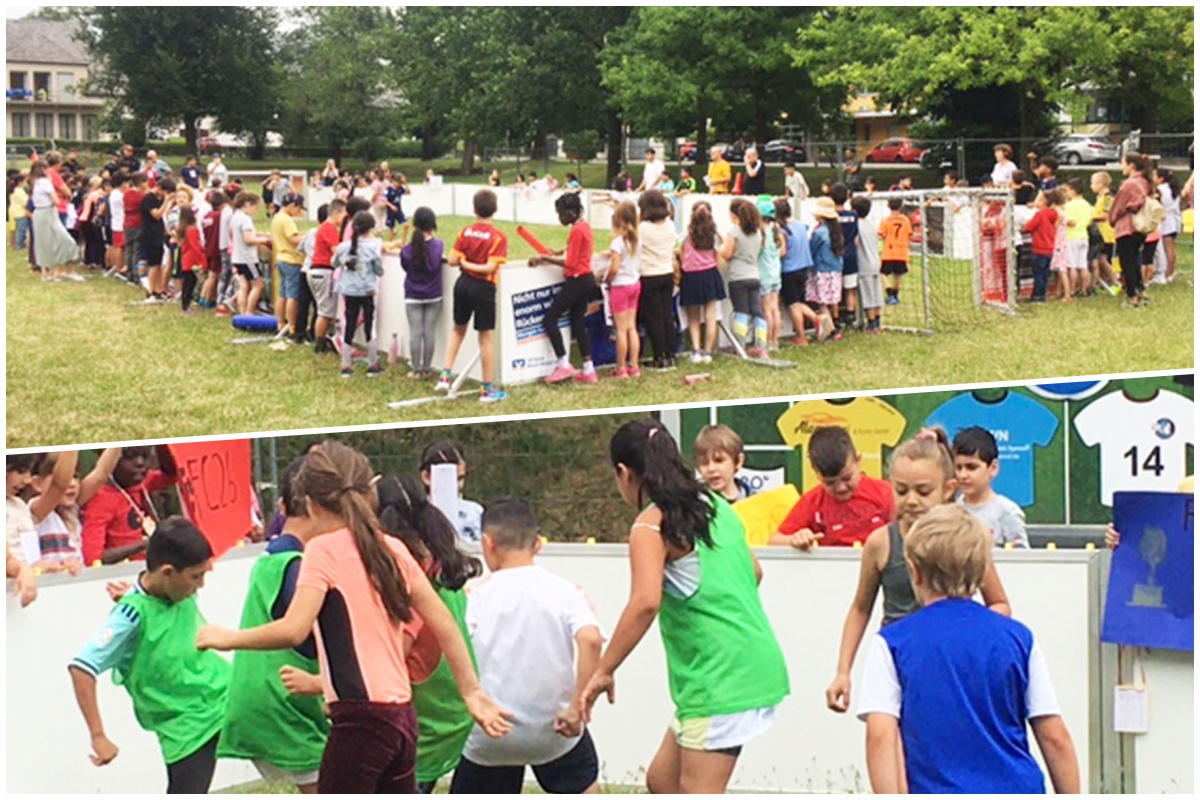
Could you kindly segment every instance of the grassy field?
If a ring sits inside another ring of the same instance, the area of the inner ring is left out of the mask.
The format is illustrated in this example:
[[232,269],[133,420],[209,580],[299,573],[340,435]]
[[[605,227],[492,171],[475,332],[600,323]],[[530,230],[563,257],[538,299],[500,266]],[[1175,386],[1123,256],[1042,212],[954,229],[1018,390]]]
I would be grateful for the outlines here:
[[[841,343],[785,348],[781,356],[797,363],[793,370],[773,370],[723,357],[706,369],[712,379],[689,386],[682,380],[688,369],[584,387],[535,385],[512,387],[508,402],[483,407],[472,396],[395,411],[387,408],[388,401],[429,395],[431,386],[405,379],[402,365],[376,380],[339,378],[336,355],[315,355],[304,347],[277,353],[261,345],[232,346],[230,322],[206,314],[183,318],[175,306],[139,307],[140,292],[119,281],[94,277],[82,283],[43,284],[29,269],[23,251],[7,251],[7,447],[24,447],[386,423],[624,407],[745,398],[1170,369],[1191,370],[1194,364],[1193,252],[1190,239],[1181,247],[1180,274],[1173,285],[1152,288],[1153,304],[1141,312],[1124,311],[1111,296],[1022,308],[1016,319],[984,311],[955,316],[930,337],[887,332],[879,338],[851,332]],[[530,226],[541,240],[556,247],[566,242],[564,228]],[[509,235],[511,257],[519,260],[532,254],[510,225],[501,225]],[[442,234],[449,239],[467,219],[441,219]]]

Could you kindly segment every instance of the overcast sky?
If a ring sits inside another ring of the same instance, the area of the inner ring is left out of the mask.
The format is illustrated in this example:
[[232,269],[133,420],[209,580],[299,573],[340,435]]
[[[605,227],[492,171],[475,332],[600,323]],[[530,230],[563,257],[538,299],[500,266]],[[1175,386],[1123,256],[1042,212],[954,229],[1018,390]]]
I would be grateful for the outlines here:
[[5,8],[5,14],[7,19],[20,19],[41,6],[36,5],[9,4]]

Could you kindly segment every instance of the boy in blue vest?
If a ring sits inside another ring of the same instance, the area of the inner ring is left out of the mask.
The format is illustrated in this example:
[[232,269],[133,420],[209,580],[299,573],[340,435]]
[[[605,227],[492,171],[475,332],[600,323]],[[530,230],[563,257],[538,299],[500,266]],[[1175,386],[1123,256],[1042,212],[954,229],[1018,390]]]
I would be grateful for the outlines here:
[[168,771],[167,793],[207,793],[215,767],[219,733],[224,722],[230,666],[219,654],[195,649],[196,633],[205,622],[196,605],[195,594],[212,568],[212,549],[202,533],[190,522],[177,516],[163,521],[149,539],[146,550],[146,569],[117,603],[104,626],[68,666],[77,700],[91,736],[92,762],[101,767],[117,757],[119,750],[106,734],[97,701],[96,684],[99,675],[111,668],[116,682],[128,690],[139,725],[157,735]]
[[904,542],[906,563],[921,610],[882,629],[871,642],[857,715],[867,723],[867,764],[873,791],[878,794],[914,793],[1045,793],[1045,777],[1030,751],[1026,723],[1032,728],[1057,794],[1080,792],[1079,769],[1072,740],[1061,716],[1042,652],[1028,628],[973,601],[991,559],[992,540],[985,526],[962,507],[952,504],[933,509],[913,525]]

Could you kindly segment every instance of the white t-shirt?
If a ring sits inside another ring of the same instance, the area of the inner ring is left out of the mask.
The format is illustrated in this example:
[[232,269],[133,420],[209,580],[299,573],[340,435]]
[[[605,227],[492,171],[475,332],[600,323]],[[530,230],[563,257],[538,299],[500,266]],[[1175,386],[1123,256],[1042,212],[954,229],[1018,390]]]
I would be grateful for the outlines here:
[[124,230],[125,215],[124,202],[124,192],[119,188],[110,191],[108,198],[108,205],[110,217],[110,224],[113,231],[119,232]]
[[215,179],[220,179],[222,188],[228,183],[228,170],[223,162],[211,162],[207,167],[208,178],[210,183]]
[[612,283],[612,287],[618,287],[634,285],[640,281],[641,265],[637,250],[632,254],[628,254],[628,245],[624,237],[617,236],[613,238],[609,249],[620,258],[618,269]]
[[31,196],[35,209],[52,208],[56,207],[58,198],[50,179],[43,177],[34,181],[31,193]]
[[46,555],[47,560],[53,560],[60,563],[70,556],[82,559],[82,548],[81,531],[77,529],[73,531],[67,525],[57,510],[53,510],[36,525],[36,530],[39,537],[48,536],[62,537],[68,541],[73,552],[69,554],[65,553],[60,553],[53,556]]
[[232,215],[230,223],[229,232],[232,248],[232,264],[253,264],[259,261],[257,245],[246,244],[245,234],[257,235],[253,220],[250,216],[241,211],[235,211]]
[[654,161],[647,162],[644,169],[642,185],[645,190],[656,189],[661,176],[665,170],[665,163],[656,158]]
[[221,252],[230,252],[230,226],[233,214],[232,207],[227,203],[222,209],[218,225],[218,245]]
[[801,212],[801,202],[809,197],[810,191],[805,179],[798,169],[789,176],[785,176],[784,182],[786,191],[790,194],[790,198],[793,218],[799,219]]
[[1187,445],[1194,444],[1194,403],[1185,396],[1163,389],[1151,400],[1142,402],[1128,398],[1123,391],[1110,393],[1090,404],[1075,417],[1074,424],[1084,444],[1090,447],[1099,445],[1101,468],[1101,499],[1104,506],[1112,506],[1114,491],[1173,491],[1186,475]]
[[1014,173],[1019,170],[1015,162],[1008,161],[1003,163],[999,162],[995,163],[991,176],[992,184],[998,187],[1007,187],[1011,181]]
[[540,765],[558,759],[575,747],[579,738],[566,738],[553,731],[556,716],[573,702],[576,683],[576,636],[583,628],[600,626],[588,597],[581,588],[533,564],[494,572],[468,594],[466,622],[475,650],[482,687],[498,705],[516,715],[511,732],[499,739],[491,739],[477,726],[472,730],[464,750],[465,758],[484,766]]
[[879,216],[873,207],[872,212],[866,217],[858,217],[858,237],[856,245],[858,258],[859,274],[867,276],[879,276],[881,268],[878,222]]
[[[902,708],[902,692],[893,658],[885,639],[876,633],[870,643],[862,681],[856,715],[862,721],[871,713],[880,713],[901,718]],[[1032,719],[1044,716],[1060,715],[1060,710],[1043,653],[1035,638],[1029,657],[1028,680],[1025,693],[1026,719]]]
[[998,548],[1010,543],[1016,548],[1029,549],[1030,546],[1026,530],[1026,521],[1024,511],[1014,501],[1002,495],[996,494],[993,499],[980,505],[970,505],[961,494],[957,500],[970,514],[988,527],[992,535],[994,543]]
[[27,504],[19,498],[6,498],[6,539],[9,549],[15,558],[24,564],[32,564],[40,559],[40,548],[35,521]]
[[669,218],[656,222],[640,222],[638,228],[640,269],[642,277],[652,277],[672,274],[674,266],[674,252],[676,244],[676,231]]

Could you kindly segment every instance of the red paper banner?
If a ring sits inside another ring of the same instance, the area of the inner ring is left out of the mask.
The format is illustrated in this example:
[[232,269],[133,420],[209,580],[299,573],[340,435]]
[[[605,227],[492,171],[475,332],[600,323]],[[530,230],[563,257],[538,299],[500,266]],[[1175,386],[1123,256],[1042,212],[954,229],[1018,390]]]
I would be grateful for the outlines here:
[[254,500],[252,490],[251,449],[249,439],[237,439],[169,445],[179,473],[178,489],[187,517],[205,534],[217,558],[245,537],[252,529]]

